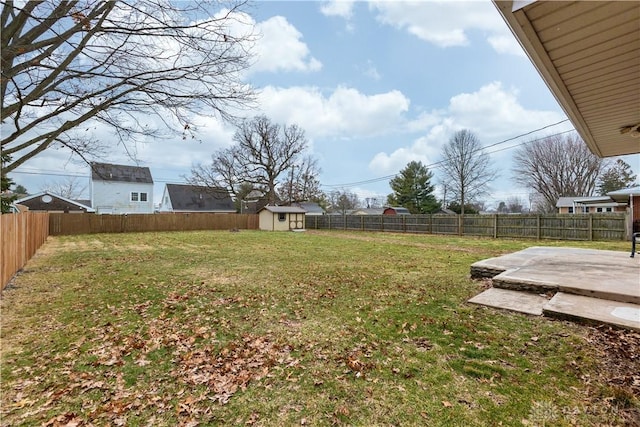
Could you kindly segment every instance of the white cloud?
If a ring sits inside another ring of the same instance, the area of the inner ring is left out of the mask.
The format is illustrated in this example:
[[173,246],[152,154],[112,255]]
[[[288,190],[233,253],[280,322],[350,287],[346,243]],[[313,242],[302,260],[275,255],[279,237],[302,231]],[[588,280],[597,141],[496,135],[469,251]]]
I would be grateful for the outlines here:
[[[528,110],[519,103],[517,90],[505,90],[499,82],[492,82],[471,93],[462,93],[452,97],[446,109],[424,114],[407,126],[410,131],[417,131],[422,128],[425,135],[415,140],[412,145],[399,148],[390,153],[382,152],[376,154],[369,163],[369,169],[379,174],[395,173],[412,160],[421,161],[427,165],[439,161],[441,148],[455,131],[462,129],[469,129],[476,133],[484,145],[492,143],[558,122],[565,118],[562,113],[551,111]],[[568,123],[563,130],[572,126]],[[555,127],[554,132],[559,130]]]
[[512,35],[508,34],[502,35],[496,35],[490,36],[486,39],[496,52],[503,54],[511,54],[519,56],[526,57],[525,52],[517,41]]
[[295,123],[305,129],[308,137],[332,137],[351,138],[389,133],[401,127],[404,122],[404,115],[409,109],[409,100],[401,92],[396,90],[380,94],[366,95],[353,88],[340,86],[327,96],[316,87],[299,87],[283,88],[268,86],[261,91],[260,104],[264,112],[276,122],[287,123]]
[[517,43],[500,17],[494,6],[488,1],[450,1],[441,1],[396,2],[390,1],[370,1],[370,9],[377,13],[376,17],[379,22],[404,30],[425,41],[440,47],[465,46],[469,44],[468,33],[472,31],[481,31],[486,33],[487,41],[498,53],[523,54]]
[[273,72],[280,71],[296,71],[311,72],[320,70],[322,66],[321,62],[311,56],[309,48],[302,40],[302,34],[282,16],[275,16],[256,24],[256,29],[262,36],[257,40],[254,50],[257,56],[256,62],[250,70],[254,72],[265,71]]
[[379,81],[382,77],[375,66],[371,60],[367,60],[367,66],[363,73],[366,77],[370,78],[375,81]]
[[330,0],[332,1],[327,1],[322,4],[320,9],[321,13],[327,16],[335,16],[347,19],[350,19],[352,15],[354,2],[353,0]]

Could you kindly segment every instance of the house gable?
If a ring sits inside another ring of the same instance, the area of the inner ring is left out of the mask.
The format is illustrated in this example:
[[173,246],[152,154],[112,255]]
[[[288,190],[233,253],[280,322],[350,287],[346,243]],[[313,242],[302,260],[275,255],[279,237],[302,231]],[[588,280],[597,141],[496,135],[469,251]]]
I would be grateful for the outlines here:
[[92,208],[76,201],[45,191],[32,195],[27,196],[15,201],[15,204],[25,206],[31,211],[64,212],[76,212],[80,213],[87,212],[95,212]]
[[153,180],[148,167],[142,167],[101,163],[91,163],[91,199],[92,207],[99,213],[119,214],[138,213],[153,213]]

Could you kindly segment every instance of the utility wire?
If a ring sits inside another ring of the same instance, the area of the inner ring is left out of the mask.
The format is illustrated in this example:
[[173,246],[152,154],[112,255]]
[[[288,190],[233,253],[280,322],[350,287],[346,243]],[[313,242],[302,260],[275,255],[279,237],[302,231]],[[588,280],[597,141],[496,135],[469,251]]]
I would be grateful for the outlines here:
[[[398,173],[366,180],[340,184],[323,184],[322,187],[337,188],[347,188],[355,186],[369,184],[392,179],[399,175],[399,171]],[[569,121],[569,119],[565,119],[563,120],[513,137],[498,142],[481,147],[473,152],[476,152],[510,142],[523,137],[563,123]],[[513,148],[524,144],[530,142],[538,141],[545,138],[557,136],[574,131],[574,129],[546,136],[529,141],[521,142],[515,145],[500,149],[488,152],[488,154],[491,154]],[[445,160],[441,160],[424,166],[430,169],[438,168]]]

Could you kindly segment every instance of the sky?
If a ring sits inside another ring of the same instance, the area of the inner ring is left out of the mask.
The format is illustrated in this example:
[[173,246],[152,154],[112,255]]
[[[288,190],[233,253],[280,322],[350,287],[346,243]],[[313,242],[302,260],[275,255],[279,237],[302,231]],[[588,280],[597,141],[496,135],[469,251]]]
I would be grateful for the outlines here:
[[[324,191],[344,190],[356,193],[361,198],[385,199],[390,192],[389,180],[411,161],[420,161],[433,171],[437,197],[442,196],[442,185],[447,179],[438,168],[443,146],[458,129],[469,129],[478,136],[499,175],[482,199],[489,209],[514,196],[527,202],[529,191],[514,184],[512,158],[517,146],[533,139],[571,130],[572,125],[511,33],[493,4],[488,1],[413,1],[257,1],[247,10],[260,36],[256,43],[254,63],[244,78],[259,92],[255,111],[246,112],[248,117],[264,113],[272,122],[284,125],[296,124],[304,130],[309,143],[309,154],[317,158],[321,171],[319,178]],[[100,161],[149,167],[155,182],[154,202],[159,203],[165,183],[184,183],[193,165],[209,162],[212,152],[233,145],[234,125],[211,118],[197,118],[197,139],[140,142],[135,149],[136,163],[124,151],[116,149]],[[33,195],[48,185],[75,177],[78,184],[87,188],[84,195],[88,198],[89,168],[62,149],[45,151],[9,175]],[[623,157],[637,174],[640,169],[640,155]]]

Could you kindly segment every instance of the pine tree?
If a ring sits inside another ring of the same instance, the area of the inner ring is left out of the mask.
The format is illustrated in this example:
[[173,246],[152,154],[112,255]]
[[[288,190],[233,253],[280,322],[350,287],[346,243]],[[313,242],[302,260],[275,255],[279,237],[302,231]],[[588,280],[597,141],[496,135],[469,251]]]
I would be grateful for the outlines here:
[[11,204],[16,198],[16,196],[9,193],[10,187],[14,184],[13,180],[6,175],[4,165],[12,160],[9,156],[3,153],[1,159],[2,171],[0,175],[0,200],[1,208],[0,206],[1,213],[9,213]]
[[601,195],[605,195],[610,192],[631,187],[635,185],[636,176],[631,169],[630,165],[625,162],[621,159],[617,159],[615,163],[604,172],[600,177],[598,181],[598,193]]
[[388,196],[388,201],[390,205],[402,206],[406,208],[413,214],[419,214],[432,213],[441,208],[433,193],[435,187],[431,183],[434,174],[425,166],[420,162],[412,161],[394,178],[390,182],[390,186],[394,192]]

